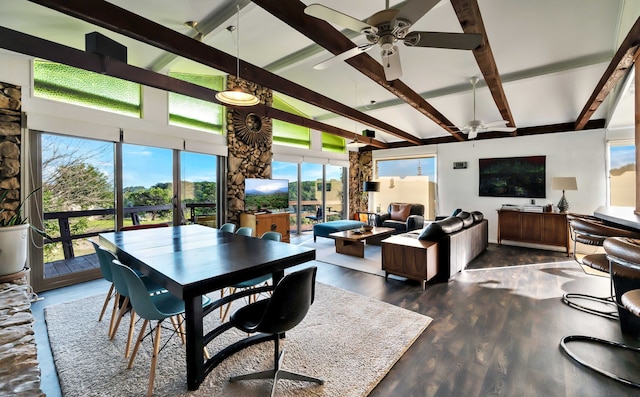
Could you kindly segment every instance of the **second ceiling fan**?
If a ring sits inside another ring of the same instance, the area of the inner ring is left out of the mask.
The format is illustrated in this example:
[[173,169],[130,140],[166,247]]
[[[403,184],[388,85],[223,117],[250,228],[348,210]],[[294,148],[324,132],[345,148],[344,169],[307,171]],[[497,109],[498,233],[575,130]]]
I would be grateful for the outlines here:
[[479,78],[474,76],[469,80],[473,87],[473,120],[469,121],[464,127],[460,128],[462,132],[467,134],[467,139],[475,139],[479,132],[495,131],[500,132],[513,132],[518,128],[512,127],[506,127],[508,120],[501,120],[485,123],[484,121],[476,119],[476,86],[479,81]]
[[408,47],[423,47],[472,50],[478,47],[482,40],[482,35],[478,34],[414,31],[409,32],[409,28],[437,4],[441,0],[410,0],[400,9],[389,8],[389,0],[386,0],[386,9],[373,14],[364,22],[320,4],[312,4],[306,7],[304,11],[306,14],[366,35],[367,43],[355,47],[323,62],[313,67],[317,69],[324,69],[333,64],[347,59],[367,51],[377,45],[381,47],[381,56],[386,80],[390,81],[400,78],[402,74],[399,52],[396,42],[401,41]]

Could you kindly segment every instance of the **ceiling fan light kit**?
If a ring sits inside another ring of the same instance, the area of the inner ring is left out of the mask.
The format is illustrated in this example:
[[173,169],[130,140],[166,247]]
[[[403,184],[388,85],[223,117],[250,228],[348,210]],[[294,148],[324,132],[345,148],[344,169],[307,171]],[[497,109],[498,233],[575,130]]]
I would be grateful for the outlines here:
[[402,74],[399,51],[396,42],[401,41],[408,47],[425,47],[470,50],[477,48],[482,41],[482,35],[461,33],[427,32],[415,31],[409,33],[409,28],[437,4],[441,0],[408,0],[401,9],[388,8],[389,2],[385,2],[387,8],[372,15],[364,22],[335,10],[319,4],[312,4],[306,7],[304,11],[306,14],[365,35],[368,43],[356,47],[314,66],[317,69],[324,69],[330,65],[350,58],[360,54],[378,44],[381,49],[381,59],[384,67],[385,79],[391,81],[400,78]]

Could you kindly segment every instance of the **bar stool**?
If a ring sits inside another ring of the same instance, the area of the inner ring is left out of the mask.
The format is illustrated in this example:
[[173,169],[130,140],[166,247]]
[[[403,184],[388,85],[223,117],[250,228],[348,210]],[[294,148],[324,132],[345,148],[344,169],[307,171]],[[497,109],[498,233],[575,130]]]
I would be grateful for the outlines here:
[[629,311],[622,305],[621,296],[630,290],[640,289],[640,239],[624,237],[607,238],[604,243],[604,247],[607,257],[610,261],[612,280],[615,292],[622,333],[633,337],[640,337],[640,318]]
[[[616,381],[633,387],[640,388],[640,383],[635,380],[631,380],[617,375],[609,371],[597,367],[582,359],[568,348],[567,344],[571,342],[587,342],[614,347],[614,348],[625,349],[636,353],[640,353],[640,347],[636,347],[617,342],[581,335],[570,335],[563,338],[560,344],[563,351],[571,358],[581,365]],[[621,297],[622,306],[630,313],[640,319],[640,288],[623,293]]]
[[[610,273],[610,263],[605,253],[597,253],[586,255],[580,261],[576,255],[578,243],[596,247],[602,247],[606,239],[610,237],[629,237],[640,238],[640,233],[631,232],[627,230],[609,226],[591,216],[571,214],[567,217],[570,225],[570,236],[574,242],[573,253],[573,258],[580,264],[605,273]],[[611,284],[611,294],[607,297],[599,297],[587,294],[573,293],[565,293],[562,298],[563,302],[572,307],[579,310],[611,319],[618,319],[618,310],[616,302],[614,301],[613,284]],[[576,301],[585,300],[605,305],[610,308],[601,310],[577,303]]]

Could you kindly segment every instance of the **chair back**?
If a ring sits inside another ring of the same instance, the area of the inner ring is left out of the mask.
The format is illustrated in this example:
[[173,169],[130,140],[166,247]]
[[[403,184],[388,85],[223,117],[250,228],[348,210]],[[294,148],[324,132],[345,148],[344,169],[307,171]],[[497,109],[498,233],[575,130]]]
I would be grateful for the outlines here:
[[263,233],[261,237],[260,236],[261,239],[277,241],[280,242],[282,239],[282,234],[278,232],[272,231],[268,231],[264,233]]
[[313,266],[305,269],[288,274],[280,280],[274,290],[260,322],[256,327],[256,331],[275,334],[284,332],[290,330],[303,320],[314,300],[315,292],[315,282],[317,267]]
[[236,225],[232,223],[224,223],[220,228],[220,230],[225,232],[234,233],[236,228]]
[[248,227],[240,227],[236,232],[236,234],[245,236],[250,237],[252,236],[253,232],[252,228]]
[[117,292],[124,297],[129,297],[129,293],[128,286],[122,274],[122,271],[113,263],[116,261],[120,263],[115,255],[109,251],[108,251],[103,248],[100,249],[104,251],[111,255],[110,262],[111,270],[113,278],[113,283]]
[[130,268],[124,265],[119,260],[115,259],[112,262],[114,269],[114,275],[118,274],[126,284],[128,291],[128,295],[132,306],[136,313],[141,317],[148,320],[162,320],[172,315],[160,312],[150,297],[148,289],[138,275]]
[[113,255],[109,255],[103,248],[98,244],[91,240],[87,240],[92,244],[94,248],[99,262],[101,274],[104,279],[110,282],[113,282],[113,278],[111,268],[111,262],[113,258]]

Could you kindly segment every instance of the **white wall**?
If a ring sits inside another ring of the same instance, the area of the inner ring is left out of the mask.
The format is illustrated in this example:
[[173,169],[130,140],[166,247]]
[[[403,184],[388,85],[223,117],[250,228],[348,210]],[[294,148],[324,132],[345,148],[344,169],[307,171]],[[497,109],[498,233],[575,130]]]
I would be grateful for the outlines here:
[[[606,154],[605,129],[596,130],[548,134],[532,136],[454,143],[439,145],[437,154],[438,164],[439,214],[445,215],[458,208],[470,211],[481,211],[489,222],[489,240],[495,243],[497,239],[497,210],[504,203],[523,204],[528,203],[530,199],[520,198],[507,198],[479,197],[478,192],[479,177],[478,162],[479,158],[508,157],[546,155],[546,199],[536,199],[536,204],[557,204],[562,192],[551,190],[551,179],[555,176],[576,176],[578,191],[566,191],[566,198],[570,205],[570,211],[591,214],[598,207],[606,204]],[[457,161],[466,161],[469,168],[454,170],[452,164]]]

